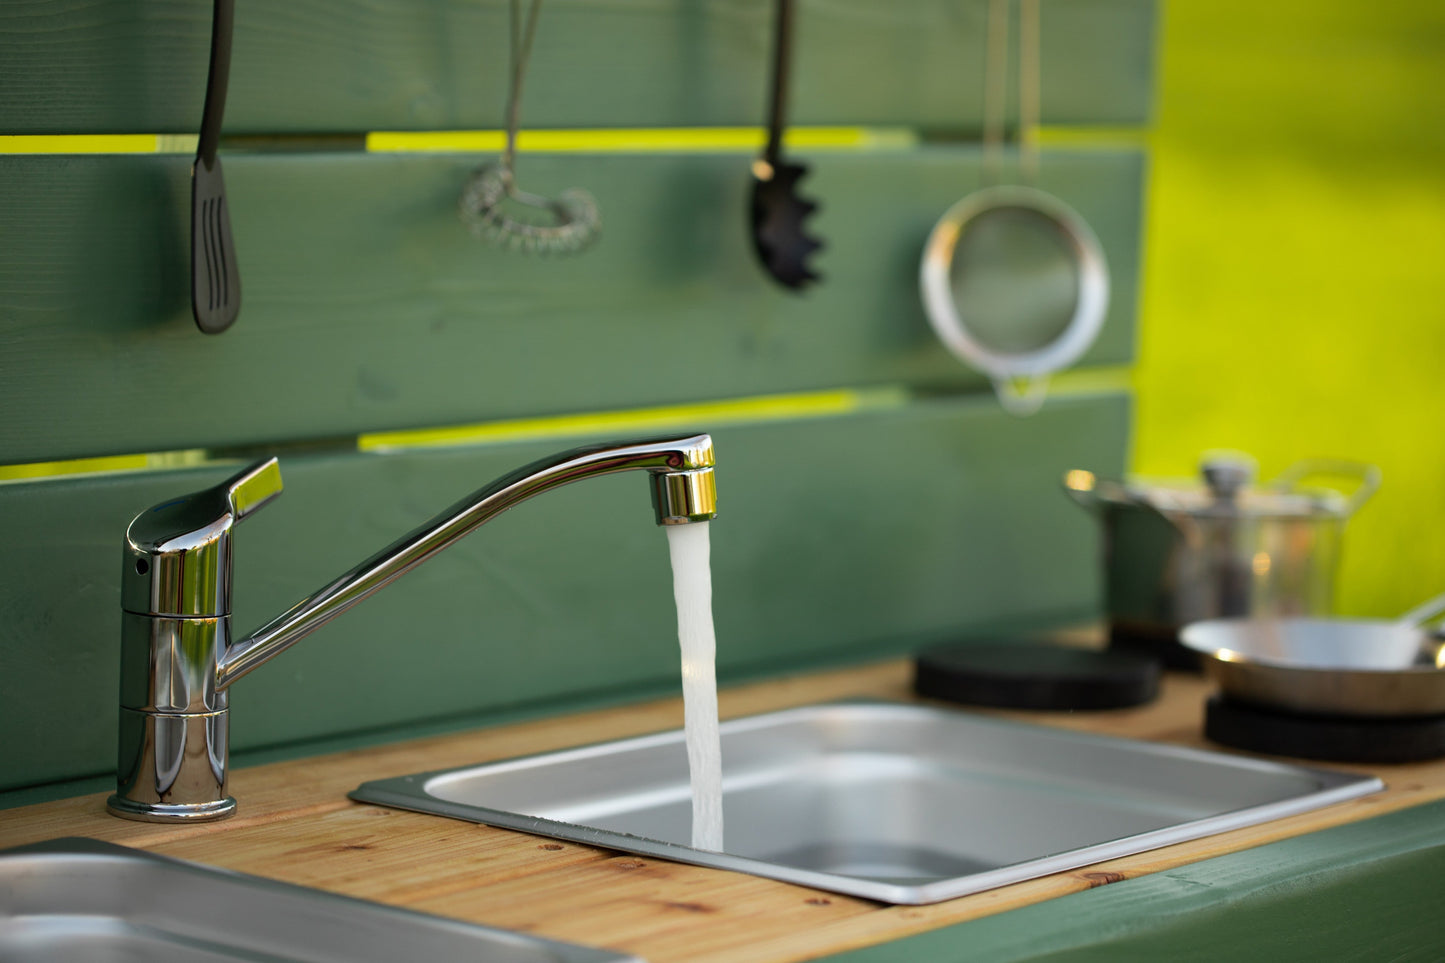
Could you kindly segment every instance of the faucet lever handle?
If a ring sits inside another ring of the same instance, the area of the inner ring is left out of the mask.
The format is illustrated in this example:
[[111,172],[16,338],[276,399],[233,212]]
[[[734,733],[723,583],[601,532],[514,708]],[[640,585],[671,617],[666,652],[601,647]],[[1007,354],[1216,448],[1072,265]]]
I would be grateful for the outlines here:
[[163,502],[134,518],[126,533],[121,605],[126,612],[175,618],[218,617],[230,614],[230,531],[234,525],[281,494],[282,484],[278,461],[273,457],[254,463],[230,478],[210,488]]
[[217,487],[227,495],[234,524],[265,505],[281,494],[283,486],[278,461],[275,456],[252,464]]

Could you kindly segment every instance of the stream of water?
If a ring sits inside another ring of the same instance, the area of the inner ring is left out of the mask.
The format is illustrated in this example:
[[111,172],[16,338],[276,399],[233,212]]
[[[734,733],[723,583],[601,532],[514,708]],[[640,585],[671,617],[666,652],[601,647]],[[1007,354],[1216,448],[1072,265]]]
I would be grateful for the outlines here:
[[711,602],[709,523],[704,521],[666,527],[671,559],[681,655],[686,740],[693,805],[692,846],[697,849],[719,852],[723,851],[723,825],[720,740],[719,736],[715,666],[716,645]]

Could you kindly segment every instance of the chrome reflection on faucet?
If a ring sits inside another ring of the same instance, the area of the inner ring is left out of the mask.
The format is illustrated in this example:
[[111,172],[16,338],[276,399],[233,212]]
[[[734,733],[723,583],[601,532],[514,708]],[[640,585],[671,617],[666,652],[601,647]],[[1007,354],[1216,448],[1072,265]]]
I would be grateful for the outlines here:
[[281,474],[275,458],[259,462],[213,488],[166,501],[135,517],[126,533],[122,579],[122,638],[117,792],[106,801],[113,815],[156,822],[212,820],[232,814],[237,804],[227,793],[228,686],[365,598],[505,510],[540,493],[582,479],[634,469],[649,471],[657,524],[670,525],[709,520],[716,515],[713,444],[708,434],[691,436],[581,447],[529,464],[485,486],[342,575],[245,638],[231,641],[231,533],[235,524],[282,493]]

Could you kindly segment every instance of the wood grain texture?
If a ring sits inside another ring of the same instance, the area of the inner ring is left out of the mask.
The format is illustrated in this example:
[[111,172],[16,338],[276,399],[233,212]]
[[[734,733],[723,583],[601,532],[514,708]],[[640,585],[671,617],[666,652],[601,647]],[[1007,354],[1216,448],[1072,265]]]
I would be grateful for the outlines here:
[[[1083,467],[1110,474],[1122,471],[1130,407],[1122,395],[1055,401],[1029,420],[1006,415],[991,399],[921,401],[898,409],[807,421],[711,427],[718,453],[719,520],[711,529],[720,668],[725,678],[884,653],[992,626],[1086,618],[1097,605],[1097,527],[1058,488],[1064,470]],[[617,475],[561,489],[504,515],[237,684],[231,694],[233,748],[243,750],[358,732],[382,739],[388,727],[469,717],[677,687],[677,642],[667,554],[641,475]],[[233,467],[0,485],[0,571],[7,572],[0,622],[0,789],[106,773],[114,764],[121,542],[129,520],[153,504],[219,482]],[[285,496],[243,524],[234,538],[236,634],[246,633],[491,479],[586,439],[403,453],[281,457]]]
[[[507,4],[501,0],[379,0],[361,5],[341,0],[263,0],[237,7],[226,131],[256,134],[500,128],[507,64]],[[550,2],[540,22],[522,116],[530,127],[759,125],[764,119],[771,5],[765,0],[637,0],[605,2]],[[196,132],[201,112],[210,30],[210,6],[173,0],[25,0],[0,6],[0,133]],[[985,0],[911,0],[882,4],[866,0],[800,3],[790,119],[795,124],[875,124],[977,129],[982,103]],[[1056,125],[1141,123],[1149,113],[1154,39],[1154,0],[1053,0],[1042,5],[1043,119]]]
[[[0,202],[12,239],[0,252],[0,460],[7,463],[289,440],[843,386],[908,383],[982,389],[985,379],[949,355],[929,329],[918,292],[918,264],[927,234],[947,207],[980,184],[976,150],[939,148],[913,152],[817,156],[808,191],[824,203],[816,226],[830,246],[818,262],[828,279],[803,298],[781,290],[755,265],[746,227],[746,155],[534,156],[520,161],[523,184],[547,193],[579,183],[596,193],[605,231],[597,248],[575,258],[528,258],[473,239],[456,216],[457,195],[480,157],[461,155],[235,155],[226,159],[227,190],[242,279],[242,317],[224,336],[206,337],[195,329],[189,310],[187,160],[176,157],[0,157]],[[1109,260],[1114,292],[1104,331],[1080,365],[1122,364],[1133,356],[1144,160],[1137,152],[1047,154],[1039,184],[1077,207],[1099,235]]]
[[[921,942],[881,948],[858,960],[915,959],[1105,959],[1110,948],[1140,948],[1143,958],[1252,957],[1253,939],[1263,936],[1277,959],[1329,951],[1319,938],[1356,921],[1339,894],[1369,897],[1360,910],[1371,923],[1395,918],[1403,928],[1382,938],[1402,959],[1421,956],[1421,923],[1375,911],[1412,905],[1404,887],[1428,886],[1445,842],[1438,815],[1445,795],[1445,762],[1374,767],[1388,787],[1380,794],[1260,825],[929,906],[893,907],[727,872],[634,857],[446,819],[349,803],[344,795],[364,780],[482,762],[675,727],[682,720],[679,700],[671,699],[236,771],[233,788],[242,804],[238,816],[224,823],[180,828],[126,822],[105,816],[100,795],[11,810],[0,819],[0,847],[72,834],[91,836],[227,868],[407,907],[635,953],[651,961],[799,961],[937,930]],[[1168,675],[1159,700],[1145,707],[1096,713],[987,713],[1066,728],[1202,748],[1202,706],[1209,686],[1197,677]],[[902,660],[799,676],[723,690],[720,703],[725,718],[837,698],[864,697],[910,700],[911,666]],[[1305,928],[1282,924],[1277,914],[1298,912]]]

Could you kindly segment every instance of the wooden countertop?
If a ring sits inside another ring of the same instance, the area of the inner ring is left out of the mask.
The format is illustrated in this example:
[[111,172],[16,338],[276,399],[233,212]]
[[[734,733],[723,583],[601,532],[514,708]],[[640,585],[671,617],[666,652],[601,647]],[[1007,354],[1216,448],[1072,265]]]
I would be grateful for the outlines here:
[[[362,781],[475,763],[678,727],[683,719],[680,700],[672,699],[237,770],[231,777],[239,815],[220,823],[179,827],[123,821],[105,814],[103,793],[0,812],[0,848],[64,836],[88,836],[211,865],[465,920],[628,952],[650,961],[796,961],[881,942],[1445,797],[1445,760],[1422,764],[1340,768],[1378,773],[1388,786],[1382,793],[1277,821],[928,906],[889,906],[751,876],[639,857],[459,821],[353,803],[345,795]],[[897,661],[753,684],[722,691],[719,705],[725,718],[851,696],[912,701],[909,662]],[[1096,713],[996,713],[1072,729],[1202,747],[1202,703],[1210,688],[1202,679],[1170,674],[1159,700],[1145,707]]]

